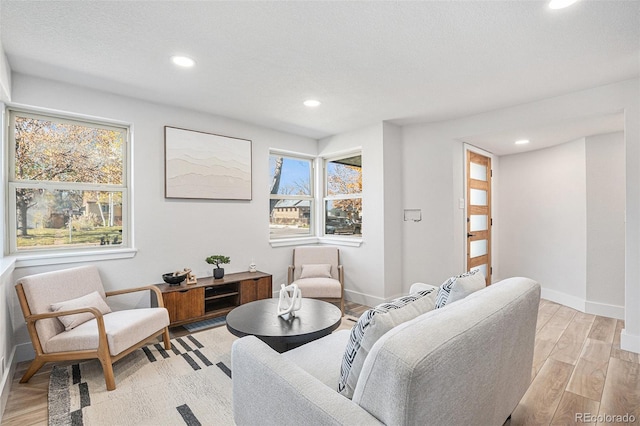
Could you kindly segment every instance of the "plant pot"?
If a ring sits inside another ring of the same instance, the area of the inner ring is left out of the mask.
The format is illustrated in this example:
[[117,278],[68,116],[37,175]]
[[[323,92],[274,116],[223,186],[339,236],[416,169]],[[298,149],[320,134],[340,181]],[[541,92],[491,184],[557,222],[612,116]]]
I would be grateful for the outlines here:
[[214,279],[220,279],[224,277],[224,268],[215,268],[214,267],[213,272]]

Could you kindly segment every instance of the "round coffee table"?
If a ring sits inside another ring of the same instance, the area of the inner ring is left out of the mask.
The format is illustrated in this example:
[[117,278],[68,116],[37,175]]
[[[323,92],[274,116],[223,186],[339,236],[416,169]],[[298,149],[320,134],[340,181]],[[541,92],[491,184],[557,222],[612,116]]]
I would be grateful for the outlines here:
[[275,350],[281,353],[329,334],[340,325],[342,316],[340,309],[330,303],[314,299],[303,298],[301,309],[295,312],[295,317],[285,320],[277,315],[278,299],[264,299],[240,305],[227,314],[226,323],[228,330],[233,334],[239,337],[254,335],[266,343]]

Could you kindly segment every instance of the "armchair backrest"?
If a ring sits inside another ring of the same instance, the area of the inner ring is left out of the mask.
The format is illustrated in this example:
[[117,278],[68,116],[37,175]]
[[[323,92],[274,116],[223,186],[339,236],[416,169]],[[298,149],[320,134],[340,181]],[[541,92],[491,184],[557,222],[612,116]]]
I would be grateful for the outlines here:
[[[106,296],[97,267],[92,266],[79,267],[27,276],[18,280],[17,284],[21,284],[31,314],[37,314],[51,312],[51,304],[81,297],[96,291],[106,300]],[[48,318],[37,321],[36,328],[40,342],[44,343],[54,336],[64,331],[64,326],[57,318]],[[24,311],[25,316],[29,313]]]
[[296,247],[293,251],[294,280],[299,279],[302,269],[302,265],[309,264],[331,264],[331,277],[339,281],[338,265],[339,267],[339,251],[337,247],[321,246],[318,247],[314,246],[312,247]]

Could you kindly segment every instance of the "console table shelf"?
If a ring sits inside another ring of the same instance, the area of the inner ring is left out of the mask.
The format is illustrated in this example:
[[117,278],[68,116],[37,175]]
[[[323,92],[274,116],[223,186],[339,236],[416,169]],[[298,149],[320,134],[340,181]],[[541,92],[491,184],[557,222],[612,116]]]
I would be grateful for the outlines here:
[[[226,274],[222,279],[215,279],[211,277],[198,278],[198,283],[188,286],[184,281],[181,285],[155,284],[161,292],[164,305],[169,312],[171,327],[221,316],[225,315],[237,306],[253,301],[272,297],[272,275],[259,271]],[[157,307],[157,301],[152,298],[152,305]]]

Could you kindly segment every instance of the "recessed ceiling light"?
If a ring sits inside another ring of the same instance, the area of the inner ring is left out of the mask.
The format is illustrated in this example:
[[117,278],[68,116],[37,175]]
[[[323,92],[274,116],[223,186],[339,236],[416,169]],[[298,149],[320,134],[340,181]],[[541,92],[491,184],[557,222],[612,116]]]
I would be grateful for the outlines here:
[[524,145],[529,143],[530,141],[526,139],[523,139],[515,141],[515,144],[518,145]]
[[550,0],[549,5],[550,9],[560,9],[565,8],[569,6],[578,1],[579,0]]
[[316,107],[320,105],[322,103],[317,100],[311,99],[304,101],[304,103],[303,104],[308,107]]
[[171,59],[174,64],[183,67],[191,67],[195,65],[195,61],[192,59],[188,57],[184,56],[172,56]]

